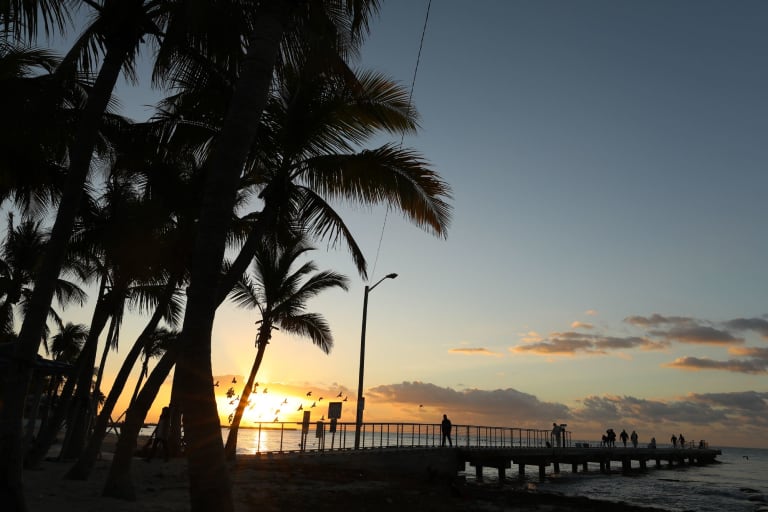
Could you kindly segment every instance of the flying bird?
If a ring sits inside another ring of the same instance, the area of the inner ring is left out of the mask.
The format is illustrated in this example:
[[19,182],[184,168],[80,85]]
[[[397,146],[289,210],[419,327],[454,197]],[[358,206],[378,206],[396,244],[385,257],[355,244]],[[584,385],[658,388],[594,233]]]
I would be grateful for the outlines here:
[[308,391],[306,394],[307,397],[308,395],[308,397],[312,395],[312,391]]
[[278,422],[278,417],[275,417],[273,421],[274,422]]
[[420,404],[419,407],[422,408],[423,406],[423,404]]
[[317,407],[316,406],[316,402],[313,402],[312,406],[311,404],[311,408]]
[[341,393],[340,391],[336,397],[337,398],[341,398],[343,395],[342,391]]
[[265,395],[268,391],[268,388],[264,388],[263,392]]
[[345,396],[343,400],[345,402],[348,400],[348,396]]
[[303,406],[304,405],[300,404],[297,410],[297,411],[301,411],[303,410]]
[[322,415],[320,421],[325,421],[325,419],[324,415]]
[[215,387],[219,387],[219,382],[218,380],[213,384],[214,386]]
[[236,384],[237,382],[237,381],[236,377],[233,377],[232,382],[232,384]]
[[286,405],[288,404],[288,400],[286,397],[281,404],[282,405]]

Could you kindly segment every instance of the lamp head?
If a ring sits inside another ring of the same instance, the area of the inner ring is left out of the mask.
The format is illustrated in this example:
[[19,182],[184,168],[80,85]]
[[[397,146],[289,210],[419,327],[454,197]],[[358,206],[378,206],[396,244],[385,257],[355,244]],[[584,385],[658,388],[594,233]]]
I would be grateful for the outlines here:
[[385,276],[385,277],[390,279],[394,279],[394,278],[398,277],[398,274],[396,273],[391,273]]

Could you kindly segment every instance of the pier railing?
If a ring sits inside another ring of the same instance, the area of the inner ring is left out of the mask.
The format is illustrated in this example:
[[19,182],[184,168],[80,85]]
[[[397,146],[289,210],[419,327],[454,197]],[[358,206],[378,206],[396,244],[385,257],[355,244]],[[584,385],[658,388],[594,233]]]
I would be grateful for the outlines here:
[[[318,421],[308,425],[299,422],[265,423],[256,424],[252,429],[253,445],[248,446],[238,443],[239,451],[246,450],[251,453],[354,450],[355,423],[335,423]],[[451,439],[453,447],[472,448],[543,448],[553,444],[550,430],[470,425],[458,425],[454,424],[451,433]],[[440,448],[442,441],[441,424],[405,423],[364,423],[361,429],[360,450],[404,448]],[[570,446],[570,431],[563,433],[562,446]],[[243,435],[242,427],[239,435]]]

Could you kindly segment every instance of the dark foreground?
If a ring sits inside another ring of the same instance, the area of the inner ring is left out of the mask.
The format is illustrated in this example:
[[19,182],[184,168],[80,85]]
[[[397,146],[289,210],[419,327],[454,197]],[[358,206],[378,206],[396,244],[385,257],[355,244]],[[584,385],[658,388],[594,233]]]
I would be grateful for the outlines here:
[[[477,511],[605,512],[612,511],[645,512],[662,510],[536,492],[535,488],[510,481],[503,486],[465,482],[459,478],[431,475],[405,478],[385,472],[353,470],[338,466],[285,463],[261,460],[242,456],[232,468],[236,509],[240,512],[286,512],[309,510],[316,512],[438,511],[442,512]],[[40,470],[25,472],[26,492],[30,511],[85,512],[134,512],[179,512],[189,510],[186,464],[183,460],[145,462],[138,458],[134,459],[133,468],[138,498],[137,502],[126,502],[99,496],[109,465],[110,454],[105,452],[104,459],[98,462],[91,480],[84,482],[63,480],[62,476],[69,467],[69,463],[47,461]]]

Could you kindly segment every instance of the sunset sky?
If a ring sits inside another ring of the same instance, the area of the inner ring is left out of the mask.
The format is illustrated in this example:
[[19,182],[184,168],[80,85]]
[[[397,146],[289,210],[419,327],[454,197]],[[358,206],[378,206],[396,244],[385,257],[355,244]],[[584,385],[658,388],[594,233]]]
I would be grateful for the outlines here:
[[[502,1],[435,0],[431,6],[412,100],[421,115],[421,131],[402,142],[422,153],[453,189],[454,218],[446,240],[434,238],[406,222],[397,212],[340,208],[370,262],[371,285],[392,271],[400,277],[382,282],[369,296],[365,371],[366,421],[437,422],[446,413],[455,423],[545,428],[553,422],[567,423],[575,439],[597,439],[606,428],[637,430],[642,444],[652,436],[665,442],[673,433],[719,445],[768,447],[768,237],[765,230],[768,217],[768,3],[761,1],[656,0]],[[352,281],[350,292],[332,291],[312,302],[310,310],[327,316],[336,344],[328,357],[308,342],[275,332],[257,380],[273,399],[291,399],[279,416],[282,421],[299,420],[298,404],[308,404],[307,390],[327,401],[340,393],[349,396],[341,421],[354,421],[364,284],[346,253],[319,242],[312,256],[321,268],[344,272]],[[357,66],[380,71],[411,87],[428,1],[387,0]],[[237,395],[253,360],[257,315],[226,304],[219,310],[213,344],[213,363],[224,420],[231,410],[223,394],[235,375]],[[126,115],[144,121],[159,94],[143,87],[119,89]],[[135,318],[122,335],[126,340],[142,326]],[[324,405],[313,409],[313,420],[328,412]],[[108,371],[113,372],[120,357],[114,357]]]

